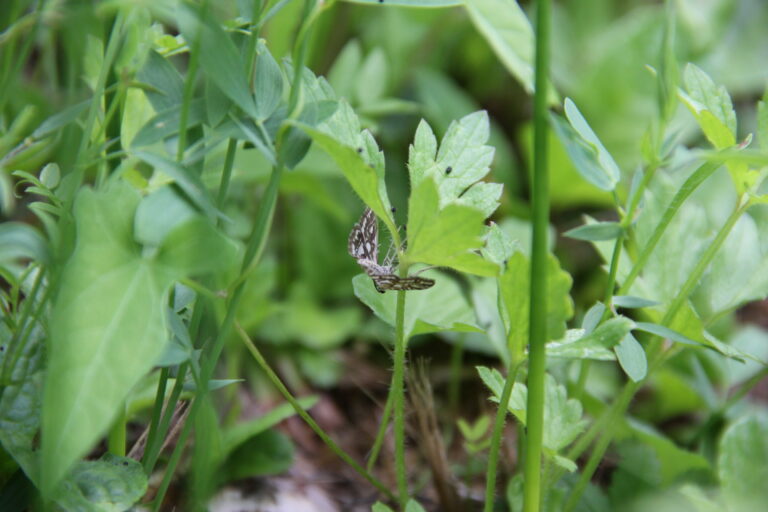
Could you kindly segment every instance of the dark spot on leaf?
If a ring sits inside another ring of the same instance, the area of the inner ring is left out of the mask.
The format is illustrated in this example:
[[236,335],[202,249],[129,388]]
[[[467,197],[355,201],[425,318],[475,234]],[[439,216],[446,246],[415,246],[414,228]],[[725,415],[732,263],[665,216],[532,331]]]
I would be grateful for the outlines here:
[[126,461],[123,461],[122,464],[123,466],[127,466],[130,464]]
[[357,150],[358,153],[362,153],[363,152],[363,148],[362,147],[358,147]]
[[448,175],[452,172],[452,168],[453,167],[449,166],[445,169],[445,174]]
[[391,207],[391,212],[394,214],[396,212],[396,208],[395,207]]

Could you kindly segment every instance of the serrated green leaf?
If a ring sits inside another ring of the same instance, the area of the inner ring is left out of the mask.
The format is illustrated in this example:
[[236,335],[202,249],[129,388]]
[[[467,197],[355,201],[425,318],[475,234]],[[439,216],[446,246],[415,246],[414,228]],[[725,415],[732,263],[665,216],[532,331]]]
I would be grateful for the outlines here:
[[244,111],[253,118],[259,119],[259,112],[250,90],[243,60],[232,40],[211,15],[202,21],[199,17],[199,13],[191,7],[182,3],[176,13],[179,27],[190,47],[196,48],[199,52],[200,63],[206,74],[217,86],[222,91]]
[[[506,269],[502,274],[499,280],[504,306],[507,313],[507,337],[508,347],[511,353],[521,355],[528,341],[530,301],[529,297],[530,277],[530,263],[527,257],[521,252],[517,252],[508,260]],[[547,301],[548,305],[547,318],[547,338],[552,339],[559,339],[565,334],[566,322],[573,314],[573,304],[569,294],[572,282],[570,275],[566,271],[562,270],[556,257],[550,254],[548,260]]]
[[[689,97],[713,115],[731,134],[731,140],[735,141],[736,127],[736,116],[730,96],[724,86],[717,86],[711,78],[702,70],[690,62],[683,71],[683,78]],[[719,149],[725,146],[715,146]]]
[[477,252],[483,245],[482,236],[485,228],[484,224],[485,216],[483,212],[474,208],[457,204],[450,204],[440,210],[438,192],[435,184],[430,177],[424,180],[411,194],[409,202],[409,213],[407,229],[408,237],[408,248],[400,260],[409,264],[418,262],[430,265],[449,267],[460,271],[478,275],[493,276],[498,272],[498,266],[490,261],[486,260]]
[[622,339],[620,343],[613,348],[620,365],[630,379],[635,382],[639,382],[643,380],[647,373],[648,365],[646,356],[642,347],[629,331]]
[[495,223],[491,222],[486,238],[485,246],[482,251],[485,258],[502,267],[505,265],[507,260],[515,251],[517,247],[517,243],[507,232],[502,229]]
[[591,332],[580,338],[570,340],[567,336],[565,340],[547,344],[547,356],[554,357],[573,358],[603,360],[613,360],[615,357],[612,349],[625,337],[634,326],[634,322],[626,317],[615,317],[601,324]]
[[[407,294],[404,324],[405,333],[410,337],[414,335],[441,331],[482,332],[472,311],[471,306],[455,281],[447,276],[434,271],[428,271],[419,275],[435,279],[435,285],[429,289],[416,291]],[[380,293],[376,291],[370,278],[364,274],[353,277],[354,294],[380,318],[390,325],[395,325],[396,301],[396,293]]]
[[[521,382],[515,382],[512,388],[509,401],[506,409],[524,425],[526,424],[526,412],[527,388],[525,384]],[[491,400],[499,404],[502,395],[504,384],[504,378],[498,370],[477,366],[476,369],[481,379],[486,386],[492,393]]]
[[49,364],[43,399],[42,442],[42,485],[49,493],[76,459],[84,454],[106,429],[131,388],[151,367],[162,352],[167,340],[163,305],[174,274],[141,257],[139,247],[133,240],[133,218],[139,200],[138,192],[119,182],[100,192],[84,189],[75,201],[75,217],[77,224],[77,245],[63,272],[61,290],[52,312]]
[[468,115],[450,124],[437,150],[436,140],[430,127],[423,120],[419,125],[414,142],[410,149],[408,166],[411,179],[412,198],[424,180],[432,178],[437,185],[440,209],[450,204],[462,204],[479,209],[487,217],[496,209],[503,187],[498,184],[477,182],[488,174],[490,165],[493,160],[494,149],[486,144],[490,133],[490,127],[487,112],[479,111]]
[[582,419],[582,406],[578,400],[568,398],[565,386],[558,383],[551,375],[547,373],[545,385],[544,435],[543,442],[545,447],[556,452],[564,448],[571,443],[587,424],[586,420]]
[[743,512],[761,509],[768,500],[768,486],[765,485],[768,480],[768,417],[764,414],[753,413],[738,420],[727,428],[720,443],[718,466],[718,475],[722,483],[723,495],[731,511]]
[[603,241],[616,239],[623,231],[621,224],[614,222],[597,222],[586,224],[570,230],[562,235],[575,239],[589,241]]
[[360,131],[359,120],[349,104],[342,99],[333,115],[316,129],[305,123],[293,123],[310,136],[314,142],[334,160],[341,170],[352,188],[363,201],[385,224],[393,234],[397,229],[391,216],[391,205],[386,190],[384,156],[369,131]]
[[529,21],[519,4],[513,0],[474,0],[463,3],[475,27],[486,40],[509,72],[521,83],[527,92],[532,93],[534,89],[533,73],[534,39],[533,30]]

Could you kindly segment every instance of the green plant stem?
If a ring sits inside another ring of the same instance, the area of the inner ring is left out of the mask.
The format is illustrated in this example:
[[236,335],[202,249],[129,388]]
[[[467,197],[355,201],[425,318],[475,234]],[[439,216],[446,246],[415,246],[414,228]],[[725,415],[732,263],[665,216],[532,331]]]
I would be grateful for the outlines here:
[[194,40],[190,49],[190,54],[188,68],[185,79],[182,102],[180,111],[176,158],[176,162],[182,162],[186,148],[187,128],[190,106],[192,101],[199,63],[199,50],[201,38],[199,33],[202,29],[202,20],[204,20],[206,15],[208,4],[208,0],[203,0],[199,7],[199,14],[201,22],[199,26],[198,33]]
[[[77,155],[80,158],[85,155],[90,143],[98,111],[101,107],[102,98],[105,92],[106,82],[120,45],[124,28],[124,10],[119,10],[112,28],[102,64],[84,126],[81,140]],[[72,190],[73,192],[69,202],[74,200],[74,194],[80,187],[84,179],[86,167],[82,162],[78,162],[74,169],[75,177]]]
[[237,139],[229,139],[225,159],[224,165],[218,191],[216,204],[218,209],[222,208],[226,199],[231,178],[237,146]]
[[690,175],[678,191],[670,202],[648,241],[643,248],[629,274],[620,287],[618,294],[621,295],[628,293],[634,281],[639,274],[677,212],[685,201],[696,189],[700,185],[720,167],[719,163],[706,162]]
[[[275,166],[272,171],[271,177],[260,206],[256,221],[248,241],[241,269],[241,275],[245,274],[258,263],[264,248],[273,219],[280,179],[283,171],[282,166]],[[227,306],[227,310],[216,338],[202,365],[196,394],[191,406],[190,416],[193,420],[201,407],[202,401],[208,392],[208,384],[224,345],[232,330],[245,286],[245,280],[238,280]],[[187,421],[184,426],[166,470],[166,476],[173,473],[180,458],[179,452],[183,451],[184,445],[190,434],[195,421]],[[158,490],[156,501],[157,506],[162,503],[167,486],[161,486]]]
[[368,461],[366,466],[368,471],[372,471],[382,447],[392,412],[392,394],[388,394],[381,420],[374,442],[372,446]]
[[335,454],[381,492],[390,499],[395,498],[388,488],[365,469],[331,439],[328,435],[315,421],[301,405],[270,366],[248,335],[238,323],[236,329],[247,348],[270,381],[290,404],[296,412]]
[[144,469],[147,474],[151,473],[160,455],[163,443],[168,432],[175,409],[182,392],[187,370],[189,365],[185,363],[179,366],[174,385],[157,427],[157,433],[154,437],[151,444],[148,439],[143,460]]
[[[749,205],[747,200],[740,202],[730,215],[687,278],[680,291],[670,305],[663,318],[661,324],[667,327],[673,320],[687,300],[694,287],[698,283],[735,224]],[[572,510],[576,506],[599,463],[602,459],[613,438],[613,431],[610,427],[613,422],[609,421],[607,425],[609,428],[602,431],[602,436],[591,453],[587,463],[564,508],[566,512]],[[619,397],[604,414],[613,419],[620,417],[626,412],[633,396],[648,377],[639,382],[628,382],[623,389]],[[650,360],[648,375],[665,360],[662,353],[663,345],[658,337],[653,337],[649,345],[648,351]],[[575,457],[581,454],[573,453]]]
[[122,403],[118,414],[108,435],[108,451],[114,455],[125,456],[126,452],[126,427],[127,421],[126,404]]
[[160,374],[148,433],[145,450],[142,458],[145,471],[148,475],[151,468],[148,467],[148,454],[150,454],[150,447],[154,446],[156,438],[158,434],[157,430],[159,426],[164,404],[169,374],[168,368],[162,368]]
[[[394,417],[395,468],[398,492],[398,501],[401,509],[404,509],[409,497],[407,474],[405,466],[405,407],[404,388],[406,341],[404,325],[406,291],[401,290],[397,292],[396,314],[394,361],[393,379],[391,389],[393,403]],[[403,268],[400,273],[403,274]]]
[[509,401],[515,382],[519,365],[515,365],[507,375],[500,399],[499,406],[496,413],[494,427],[492,433],[486,476],[486,487],[484,508],[484,512],[492,512],[495,504],[496,474],[501,448],[501,444],[505,421],[508,410]]
[[534,147],[532,184],[531,188],[533,232],[532,236],[530,290],[529,355],[527,410],[527,434],[524,467],[524,511],[531,512],[540,510],[541,496],[541,461],[543,437],[544,393],[546,362],[545,344],[547,340],[546,326],[547,314],[547,240],[549,220],[549,202],[547,158],[548,116],[547,108],[549,59],[549,36],[550,0],[536,0],[535,94],[534,99]]

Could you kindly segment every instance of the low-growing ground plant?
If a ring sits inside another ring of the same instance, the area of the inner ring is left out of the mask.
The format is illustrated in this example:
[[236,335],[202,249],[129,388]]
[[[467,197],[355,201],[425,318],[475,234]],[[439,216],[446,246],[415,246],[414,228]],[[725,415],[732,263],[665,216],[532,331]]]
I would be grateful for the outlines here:
[[764,316],[768,292],[767,151],[766,70],[758,69],[768,8],[757,0],[713,2],[699,12],[693,2],[611,2],[480,0],[270,0],[71,3],[12,0],[0,8],[0,468],[0,510],[216,510],[220,490],[276,480],[311,466],[313,481],[344,510],[392,511],[759,510],[768,500],[768,419],[764,393],[768,347]]

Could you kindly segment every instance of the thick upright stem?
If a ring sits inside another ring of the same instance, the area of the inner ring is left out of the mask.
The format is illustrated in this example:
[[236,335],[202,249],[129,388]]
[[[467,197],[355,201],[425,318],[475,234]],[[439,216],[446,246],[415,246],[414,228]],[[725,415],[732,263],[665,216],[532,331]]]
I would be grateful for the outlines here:
[[528,396],[527,401],[527,437],[524,468],[524,511],[539,511],[541,501],[541,460],[543,436],[544,391],[546,356],[545,352],[547,305],[547,235],[549,216],[547,153],[547,106],[550,0],[537,0],[536,39],[534,116],[534,151],[532,184],[531,189],[533,229],[531,259]]

